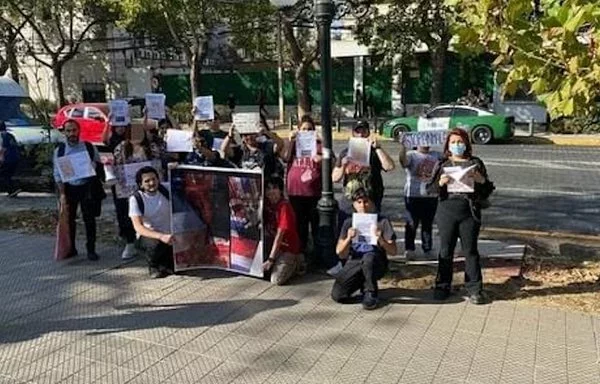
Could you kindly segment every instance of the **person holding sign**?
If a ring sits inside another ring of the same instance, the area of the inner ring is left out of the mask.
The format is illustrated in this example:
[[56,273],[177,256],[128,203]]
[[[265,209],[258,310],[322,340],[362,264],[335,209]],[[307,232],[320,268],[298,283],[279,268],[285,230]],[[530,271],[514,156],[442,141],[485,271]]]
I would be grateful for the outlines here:
[[331,296],[333,300],[339,303],[345,303],[352,302],[352,295],[359,290],[363,292],[362,303],[364,309],[371,310],[376,308],[378,304],[378,287],[377,280],[381,279],[387,270],[388,257],[397,254],[396,237],[391,221],[386,217],[377,213],[374,203],[370,197],[367,189],[359,188],[352,195],[353,209],[361,218],[357,219],[349,218],[343,223],[336,249],[339,258],[347,260],[340,272],[336,275],[336,279],[332,289]]
[[174,273],[173,248],[173,236],[171,232],[171,215],[170,198],[168,190],[161,185],[157,170],[151,167],[142,167],[136,174],[135,178],[139,189],[129,199],[129,216],[142,245],[145,250],[148,262],[150,275],[153,278],[162,278]]
[[[440,239],[439,263],[434,292],[434,300],[444,300],[448,298],[451,292],[451,286],[453,274],[453,261],[455,248],[458,238],[460,237],[465,259],[465,286],[473,304],[484,304],[488,302],[488,297],[484,294],[478,242],[481,219],[482,202],[487,199],[494,189],[493,184],[488,178],[487,172],[483,162],[479,158],[472,156],[472,148],[467,131],[459,129],[453,129],[449,133],[444,146],[444,158],[435,166],[432,179],[427,187],[429,192],[439,194],[439,203],[437,211],[437,221]],[[454,184],[459,184],[465,188],[453,189]]]
[[59,205],[61,215],[68,215],[69,236],[71,244],[71,253],[67,257],[77,256],[76,243],[76,219],[78,207],[80,205],[85,227],[87,256],[89,260],[94,261],[100,259],[95,250],[96,236],[96,218],[100,213],[101,200],[106,196],[102,188],[103,174],[103,167],[97,149],[89,143],[80,141],[80,126],[75,120],[67,120],[63,125],[63,133],[66,139],[66,143],[60,143],[54,152],[53,161],[54,179],[56,183],[60,198]]
[[161,149],[157,144],[150,141],[145,130],[141,130],[143,139],[140,141],[132,139],[132,128],[126,130],[124,140],[116,146],[113,152],[115,171],[117,177],[118,183],[115,187],[115,196],[114,200],[115,208],[119,230],[119,235],[126,243],[125,247],[121,255],[123,261],[136,257],[135,240],[135,231],[132,223],[128,215],[129,211],[128,200],[131,195],[137,188],[134,177],[135,173],[128,172],[131,165],[144,163],[145,164],[153,160],[160,161]]
[[200,133],[202,132],[195,131],[193,135],[193,152],[188,153],[184,161],[184,164],[191,165],[212,167],[213,166],[219,166],[220,157],[219,153],[211,148],[208,143],[205,137]]
[[278,285],[283,285],[296,274],[302,274],[305,272],[304,257],[301,251],[301,243],[296,228],[296,222],[294,212],[292,206],[284,197],[284,183],[282,178],[275,177],[268,180],[266,183],[265,193],[270,210],[273,214],[270,219],[265,224],[272,229],[275,234],[272,246],[269,253],[268,259],[264,262],[263,267],[265,271],[271,271],[271,283]]
[[437,207],[437,195],[428,194],[426,190],[426,185],[432,177],[432,172],[436,165],[442,157],[442,154],[436,151],[431,151],[429,146],[418,146],[416,150],[407,151],[402,139],[400,141],[399,162],[406,172],[406,182],[404,188],[404,198],[407,215],[405,227],[405,256],[408,261],[415,258],[415,240],[417,229],[421,223],[421,231],[422,247],[425,257],[429,259],[433,257],[432,250],[433,243],[432,239],[433,223]]
[[[287,171],[287,193],[295,213],[296,219],[296,226],[298,230],[301,244],[305,246],[305,255],[309,248],[314,249],[314,244],[310,248],[308,244],[309,225],[311,230],[313,244],[316,239],[318,232],[318,216],[317,205],[321,195],[321,163],[322,159],[321,152],[321,141],[317,136],[314,122],[310,115],[305,115],[301,118],[298,130],[291,134],[286,156],[288,166]],[[317,260],[311,260],[311,264],[317,264]]]

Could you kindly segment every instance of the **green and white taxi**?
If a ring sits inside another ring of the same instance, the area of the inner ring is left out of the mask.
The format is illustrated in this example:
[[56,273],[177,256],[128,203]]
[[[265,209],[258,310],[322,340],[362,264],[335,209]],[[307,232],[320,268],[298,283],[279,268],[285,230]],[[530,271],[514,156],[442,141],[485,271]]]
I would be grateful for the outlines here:
[[514,117],[497,115],[487,110],[481,108],[463,105],[441,105],[431,109],[421,116],[407,117],[400,117],[389,120],[384,123],[382,127],[383,136],[394,138],[396,141],[402,132],[412,132],[425,131],[439,129],[447,129],[460,128],[469,132],[473,143],[478,144],[487,144],[495,140],[499,140],[508,139],[514,136]]

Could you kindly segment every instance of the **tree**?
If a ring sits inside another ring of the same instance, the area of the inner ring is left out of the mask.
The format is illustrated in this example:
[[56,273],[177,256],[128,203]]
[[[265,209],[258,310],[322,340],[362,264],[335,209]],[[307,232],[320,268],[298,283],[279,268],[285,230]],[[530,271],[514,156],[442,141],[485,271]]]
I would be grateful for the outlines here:
[[4,3],[0,7],[0,34],[3,30],[3,33],[0,37],[0,76],[5,75],[8,70],[10,70],[12,78],[18,82],[19,80],[19,69],[17,57],[17,48],[19,41],[19,35],[26,23],[23,19],[21,19],[16,15],[11,15],[9,10]]
[[503,86],[503,92],[513,94],[517,89],[525,87],[545,104],[552,117],[569,116],[588,116],[598,112],[597,102],[600,97],[600,56],[597,50],[597,43],[600,39],[600,2],[584,0],[540,0],[533,2],[529,0],[447,0],[447,5],[457,8],[458,16],[455,31],[458,37],[456,48],[471,53],[486,51],[494,53],[497,58],[494,63],[498,71],[498,80]]
[[19,35],[26,48],[26,53],[39,63],[52,70],[56,96],[60,105],[66,104],[64,86],[62,77],[64,66],[78,54],[84,44],[100,26],[115,19],[115,0],[5,0],[11,12],[15,14],[25,22],[25,26],[31,30],[34,39],[28,39],[14,22],[8,21],[12,28],[19,31]]
[[360,42],[371,47],[373,55],[384,57],[383,62],[387,64],[395,63],[396,57],[400,56],[404,63],[413,56],[417,47],[423,43],[427,46],[431,60],[432,70],[432,80],[430,92],[430,104],[436,104],[442,102],[442,89],[445,67],[446,55],[452,35],[450,29],[452,18],[452,13],[449,8],[445,6],[444,0],[390,0],[381,2],[381,6],[376,8],[365,16],[357,20],[355,31],[357,37]]

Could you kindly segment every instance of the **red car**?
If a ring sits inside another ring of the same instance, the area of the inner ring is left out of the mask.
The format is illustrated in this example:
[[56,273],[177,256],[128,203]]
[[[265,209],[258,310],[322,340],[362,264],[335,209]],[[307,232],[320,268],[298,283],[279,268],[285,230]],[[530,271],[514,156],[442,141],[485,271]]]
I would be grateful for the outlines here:
[[[102,144],[102,135],[106,122],[108,121],[109,107],[109,103],[81,103],[67,105],[59,109],[51,123],[55,129],[62,129],[64,122],[70,119],[77,121],[81,126],[80,139],[83,141],[87,141],[98,145]],[[142,99],[133,99],[129,101],[130,107],[130,115],[132,119],[132,125],[143,124],[142,115],[144,104]]]

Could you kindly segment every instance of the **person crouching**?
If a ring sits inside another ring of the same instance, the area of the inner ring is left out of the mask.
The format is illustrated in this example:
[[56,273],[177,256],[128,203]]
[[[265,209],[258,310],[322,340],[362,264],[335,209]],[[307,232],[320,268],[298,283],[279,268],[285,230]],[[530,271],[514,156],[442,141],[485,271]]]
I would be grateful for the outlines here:
[[[375,309],[378,304],[378,289],[377,280],[381,279],[387,270],[388,260],[387,256],[397,254],[396,235],[389,219],[378,213],[376,228],[373,228],[376,244],[375,246],[367,242],[356,241],[358,233],[357,229],[353,227],[353,221],[351,217],[344,221],[336,247],[336,251],[340,259],[347,260],[342,269],[337,275],[331,294],[333,300],[340,303],[352,302],[352,294],[358,290],[364,293],[362,301],[363,308],[368,310]],[[353,207],[356,213],[377,213],[375,204],[369,195],[365,188],[359,188],[352,195]]]

